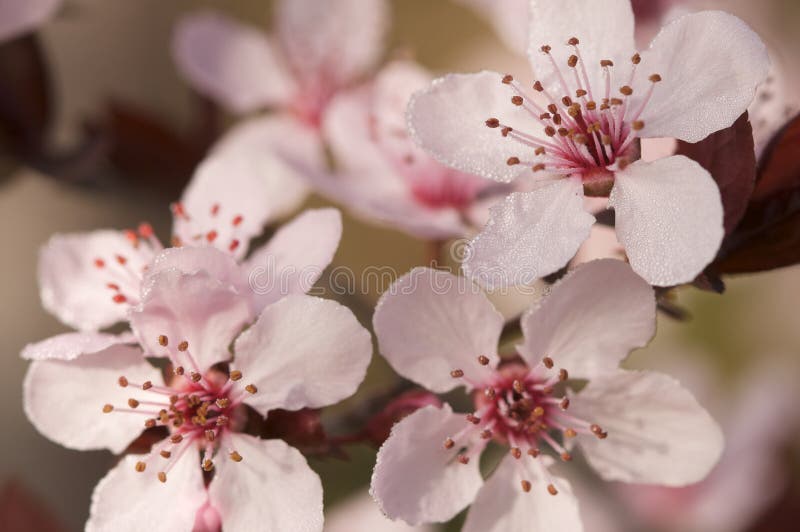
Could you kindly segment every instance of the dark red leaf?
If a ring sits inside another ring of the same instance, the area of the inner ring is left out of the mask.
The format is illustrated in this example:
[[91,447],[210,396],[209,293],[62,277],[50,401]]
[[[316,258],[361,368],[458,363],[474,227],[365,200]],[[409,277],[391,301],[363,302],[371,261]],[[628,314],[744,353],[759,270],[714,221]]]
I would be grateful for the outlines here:
[[39,498],[29,491],[18,481],[12,480],[5,483],[0,490],[0,531],[19,532],[64,532],[66,528],[54,516],[51,510]]
[[760,161],[756,187],[753,193],[753,200],[760,201],[780,192],[800,187],[800,114],[789,121],[773,138],[767,146]]
[[744,214],[753,191],[756,178],[756,161],[752,129],[746,112],[730,127],[716,132],[700,142],[693,144],[679,141],[677,153],[689,157],[697,162],[711,174],[720,189],[724,211],[724,225],[726,234],[730,234]]

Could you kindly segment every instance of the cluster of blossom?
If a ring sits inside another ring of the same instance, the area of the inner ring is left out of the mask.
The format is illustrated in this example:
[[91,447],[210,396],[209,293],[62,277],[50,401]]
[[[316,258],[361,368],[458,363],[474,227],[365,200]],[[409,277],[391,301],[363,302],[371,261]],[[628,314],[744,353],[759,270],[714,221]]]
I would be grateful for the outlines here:
[[[448,521],[471,504],[464,531],[582,531],[579,501],[561,469],[578,450],[602,479],[681,487],[705,479],[724,451],[722,430],[690,392],[666,374],[620,368],[629,351],[646,345],[656,331],[656,288],[693,282],[715,258],[725,235],[723,199],[710,171],[683,155],[641,160],[641,139],[668,137],[694,143],[732,125],[746,111],[770,67],[760,38],[733,15],[714,11],[684,15],[665,26],[646,51],[637,51],[630,0],[517,1],[528,15],[527,50],[536,81],[526,84],[510,73],[452,74],[436,79],[412,61],[395,61],[374,72],[390,16],[385,0],[283,0],[277,4],[275,39],[216,13],[188,15],[176,28],[173,51],[178,68],[197,90],[238,115],[268,108],[272,113],[241,122],[211,151],[172,210],[174,221],[170,243],[161,243],[151,226],[54,236],[40,252],[39,276],[43,305],[74,331],[27,346],[21,355],[31,361],[24,387],[25,412],[41,434],[71,449],[107,449],[124,457],[95,488],[87,530],[323,530],[323,486],[300,452],[281,440],[261,438],[250,421],[276,410],[322,409],[353,395],[364,378],[373,350],[371,334],[344,305],[306,294],[333,258],[343,231],[340,214],[333,208],[307,210],[279,228],[265,245],[250,250],[250,240],[297,208],[309,187],[366,218],[428,240],[472,237],[463,265],[467,281],[441,269],[417,268],[398,280],[376,305],[372,323],[380,353],[398,374],[436,395],[464,387],[469,411],[456,414],[449,404],[431,401],[396,423],[378,452],[370,492],[385,515],[412,525]],[[595,198],[614,210],[616,243],[624,260],[596,259],[571,269],[518,321],[523,335],[509,353],[498,348],[506,320],[472,283],[488,288],[553,274],[573,261],[596,221],[586,206]],[[253,290],[249,277],[266,263],[275,275],[298,272],[267,290]],[[481,472],[481,457],[490,446],[505,452],[486,481]],[[122,321],[122,333],[103,332]]]

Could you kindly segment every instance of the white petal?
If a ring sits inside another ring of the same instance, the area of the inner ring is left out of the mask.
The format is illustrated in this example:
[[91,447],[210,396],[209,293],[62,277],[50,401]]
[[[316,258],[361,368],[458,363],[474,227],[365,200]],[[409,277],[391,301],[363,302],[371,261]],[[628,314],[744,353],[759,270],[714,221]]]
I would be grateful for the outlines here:
[[656,323],[656,308],[654,291],[646,282],[633,272],[625,262],[612,259],[603,259],[581,265],[555,286],[541,304],[524,315],[521,321],[525,342],[518,347],[520,354],[527,359],[529,365],[535,365],[545,356],[550,356],[558,366],[565,368],[573,377],[586,378],[601,373],[615,370],[631,350],[645,346],[655,333]]
[[[465,278],[427,268],[416,268],[395,282],[381,297],[376,307],[373,322],[381,353],[398,373],[437,393],[446,392],[460,385],[469,386],[483,382],[492,374],[491,369],[498,363],[497,348],[504,321],[480,288]],[[490,365],[485,367],[478,363],[479,355],[490,358]],[[461,370],[464,374],[463,380],[450,376],[453,370]]]
[[400,519],[411,525],[427,522],[442,522],[450,519],[472,502],[483,482],[479,469],[478,456],[465,465],[456,460],[457,447],[446,451],[443,445],[444,441],[464,428],[466,422],[463,416],[455,414],[446,403],[441,409],[429,405],[408,416],[394,426],[390,436],[379,450],[371,483],[371,493],[385,514],[392,519]]
[[[579,532],[583,530],[577,501],[566,479],[550,474],[559,494],[554,496],[549,494],[547,488],[550,481],[543,476],[539,469],[524,458],[520,461],[510,456],[506,456],[491,475],[479,493],[468,514],[462,532],[500,532],[515,531],[538,532]],[[521,485],[522,480],[527,480],[531,485],[531,492],[523,492]]]
[[[108,287],[109,283],[118,284],[122,294],[134,303],[139,294],[141,272],[154,255],[151,248],[144,244],[134,248],[129,240],[122,231],[108,230],[100,230],[87,233],[55,234],[39,252],[38,276],[43,306],[66,324],[80,330],[90,331],[107,327],[125,318],[129,305],[114,302],[112,298],[117,293]],[[116,260],[117,255],[124,256],[127,261],[123,267]],[[98,259],[102,261],[102,268],[95,265]]]
[[200,272],[204,272],[212,278],[235,287],[244,288],[245,281],[242,275],[241,268],[230,254],[211,246],[201,246],[197,247],[185,246],[169,248],[158,254],[152,262],[143,282],[144,287],[151,285],[153,277],[165,271],[176,270],[186,274],[194,274]]
[[662,374],[647,372],[619,371],[618,373],[593,379],[572,401],[569,411],[575,416],[599,424],[609,435],[602,440],[592,436],[579,436],[579,442],[589,462],[605,480],[673,486],[682,486],[702,480],[718,461],[724,446],[723,435],[718,425],[689,392],[674,379]]
[[233,112],[246,113],[266,106],[286,103],[295,91],[294,82],[283,64],[275,47],[260,31],[212,11],[202,11],[185,16],[178,22],[173,38],[172,51],[175,62],[183,75],[197,91],[217,101]]
[[719,11],[708,11],[686,15],[668,24],[652,42],[650,50],[644,54],[639,70],[646,75],[659,73],[663,80],[656,85],[652,98],[642,115],[645,127],[640,133],[647,137],[675,137],[688,142],[697,142],[714,132],[732,125],[751,103],[757,87],[767,76],[770,66],[769,58],[764,43],[744,22],[732,15]]
[[718,187],[708,172],[695,162],[683,156],[674,156],[651,163],[638,162],[617,173],[609,204],[615,209],[617,238],[623,245],[634,270],[652,285],[669,286],[692,281],[715,257],[724,234],[722,204]]
[[630,69],[630,57],[636,52],[634,41],[634,20],[630,0],[571,0],[564,2],[554,2],[550,0],[531,0],[528,37],[528,54],[534,73],[542,82],[556,90],[554,96],[566,96],[557,81],[550,58],[540,50],[544,44],[552,47],[551,54],[571,89],[575,86],[574,76],[566,61],[576,51],[566,43],[573,37],[580,39],[579,50],[589,76],[594,99],[599,100],[606,86],[599,61],[606,59],[614,61],[613,76],[622,87]]
[[118,335],[103,333],[79,333],[75,332],[57,335],[36,343],[27,344],[21,353],[21,358],[29,360],[73,360],[84,354],[93,353],[103,350],[114,345],[135,343],[135,337],[130,333],[125,333]]
[[560,269],[573,257],[581,244],[589,235],[595,217],[583,210],[583,198],[582,185],[579,180],[562,179],[531,192],[520,192],[511,194],[503,201],[490,209],[490,219],[485,228],[471,243],[463,265],[467,275],[490,287],[525,285]]
[[190,532],[195,522],[195,515],[207,499],[199,460],[191,452],[181,457],[169,472],[167,482],[161,483],[156,476],[157,471],[151,466],[141,473],[135,471],[135,464],[142,456],[128,455],[98,483],[93,493],[89,519],[86,525],[86,532],[116,532],[161,531]]
[[495,118],[505,125],[528,134],[537,135],[543,128],[530,114],[509,101],[514,94],[511,87],[502,83],[502,75],[495,72],[484,71],[476,74],[451,74],[434,80],[429,87],[415,94],[408,105],[408,127],[416,142],[437,160],[459,170],[503,182],[509,182],[528,169],[523,165],[507,165],[508,159],[513,156],[522,157],[533,150],[510,137],[503,137],[500,128],[489,128],[486,124],[487,119]]
[[[142,303],[131,312],[130,319],[131,326],[148,356],[167,356],[172,353],[171,360],[189,371],[203,372],[216,363],[230,359],[229,346],[245,325],[251,321],[253,316],[248,299],[228,284],[215,279],[204,271],[193,274],[185,274],[177,270],[167,270],[149,278],[148,285],[144,287]],[[188,342],[188,350],[180,353],[176,347],[183,341]],[[168,348],[160,346],[159,339],[164,334],[168,340]]]
[[385,0],[330,0],[322,7],[317,0],[282,0],[278,5],[276,17],[278,33],[289,60],[300,79],[307,85],[314,82],[342,86],[365,74],[384,52],[382,42],[388,29],[389,17],[389,6]]
[[242,265],[243,275],[248,283],[248,292],[253,299],[256,311],[259,312],[268,305],[287,295],[305,293],[310,290],[331,262],[338,248],[342,233],[341,213],[336,209],[326,208],[305,211],[290,222],[281,227],[267,244],[254,251],[250,258]]
[[183,245],[212,245],[239,258],[246,256],[250,240],[261,233],[267,221],[274,218],[272,200],[268,199],[273,187],[270,174],[264,172],[264,161],[245,157],[240,153],[222,153],[216,152],[201,163],[183,194],[181,202],[186,215],[175,214],[173,231]]
[[250,172],[262,180],[258,188],[263,190],[261,200],[268,208],[267,224],[286,217],[295,211],[307,197],[308,189],[303,174],[284,160],[288,157],[302,161],[310,169],[324,168],[326,164],[324,151],[316,131],[304,125],[290,116],[272,114],[267,116],[257,117],[238,123],[213,147],[212,153],[216,155],[229,155],[247,162]]
[[119,408],[127,408],[127,398],[147,395],[142,390],[131,387],[123,388],[118,383],[119,376],[125,376],[130,382],[141,384],[148,380],[157,385],[163,382],[160,372],[145,360],[140,349],[116,344],[100,352],[83,354],[72,360],[38,360],[30,364],[24,383],[24,403],[26,414],[33,425],[46,437],[70,449],[85,450],[108,448],[115,453],[120,453],[143,431],[146,416],[119,412],[104,413],[103,408],[107,403]]
[[319,477],[311,470],[302,454],[280,440],[263,440],[247,435],[234,433],[225,438],[225,444],[236,450],[243,458],[241,462],[235,462],[221,455],[216,462],[215,475],[209,487],[210,501],[219,513],[226,531],[251,531],[260,530],[272,532],[292,531],[303,532],[321,532],[323,525],[323,510],[322,487]]
[[335,403],[353,394],[363,379],[372,353],[371,335],[359,323],[350,310],[334,301],[302,295],[291,295],[267,307],[256,322],[237,339],[234,349],[236,355],[232,366],[242,371],[245,380],[256,385],[258,392],[244,400],[263,414],[274,408],[295,410],[306,407],[317,408]]
[[0,0],[0,41],[10,40],[25,33],[33,31],[51,17],[56,10],[61,4],[63,0]]

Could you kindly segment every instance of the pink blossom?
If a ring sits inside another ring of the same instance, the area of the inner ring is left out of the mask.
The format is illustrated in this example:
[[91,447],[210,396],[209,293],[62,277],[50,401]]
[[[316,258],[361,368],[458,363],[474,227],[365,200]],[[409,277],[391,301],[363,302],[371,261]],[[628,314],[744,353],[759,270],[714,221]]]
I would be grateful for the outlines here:
[[[299,452],[280,440],[262,440],[244,433],[247,406],[265,416],[273,409],[319,408],[337,402],[353,393],[365,375],[372,349],[370,336],[349,310],[336,302],[303,295],[291,295],[266,306],[254,324],[250,300],[240,294],[236,287],[205,269],[189,273],[173,268],[152,273],[130,318],[139,346],[128,337],[114,339],[91,332],[57,341],[74,346],[70,355],[31,346],[22,355],[34,358],[24,382],[24,406],[30,421],[47,437],[73,450],[107,449],[120,454],[145,429],[161,429],[164,436],[146,455],[126,455],[95,488],[87,530],[191,530],[193,526],[212,530],[217,521],[227,530],[322,530],[322,491],[320,481]],[[167,377],[144,357],[166,357],[171,369]],[[220,251],[207,247],[187,251],[225,257]]]
[[633,38],[633,18],[629,0],[615,0],[601,3],[581,0],[557,3],[532,0],[529,33],[529,60],[538,79],[532,88],[524,87],[511,76],[490,72],[447,75],[411,99],[408,118],[415,139],[435,158],[455,168],[507,183],[518,178],[536,180],[538,189],[511,194],[504,203],[493,208],[486,229],[474,239],[464,267],[471,276],[489,285],[501,281],[516,284],[552,273],[567,263],[587,236],[595,218],[583,210],[583,195],[607,197],[616,214],[616,232],[634,270],[653,285],[666,286],[691,281],[714,258],[723,235],[720,193],[711,176],[696,163],[680,155],[647,162],[638,160],[639,138],[674,137],[693,143],[733,123],[747,108],[759,83],[765,78],[770,64],[762,41],[739,19],[723,12],[711,11],[686,15],[665,26],[645,52],[637,53]]
[[[470,282],[441,271],[417,268],[399,280],[379,301],[373,321],[381,352],[398,373],[439,394],[463,385],[475,404],[471,414],[454,414],[450,406],[423,408],[398,423],[379,452],[372,480],[372,493],[387,516],[411,523],[447,521],[471,503],[464,531],[582,531],[577,504],[568,482],[551,467],[556,459],[570,461],[576,444],[592,467],[606,480],[681,486],[702,480],[716,463],[724,446],[721,431],[711,417],[677,381],[661,373],[620,370],[618,365],[632,349],[646,345],[655,330],[655,292],[625,264],[614,259],[596,261],[579,267],[553,288],[549,296],[522,317],[523,342],[517,346],[518,358],[501,358],[496,351],[504,319]],[[492,440],[509,451],[485,484],[479,470],[480,454]],[[588,381],[580,390],[573,383]]]
[[34,30],[54,14],[61,4],[63,0],[0,0],[0,42],[13,39]]
[[429,73],[411,61],[395,61],[379,72],[373,80],[354,89],[339,93],[332,101],[324,116],[323,130],[336,162],[337,173],[306,171],[316,189],[335,201],[340,202],[364,218],[382,222],[422,238],[443,239],[469,235],[478,224],[485,222],[486,204],[508,187],[492,181],[456,170],[437,162],[414,143],[408,135],[405,120],[405,111],[409,99],[414,92],[425,87],[431,80]]
[[[238,157],[223,147],[199,167],[179,202],[173,204],[173,246],[218,248],[230,257],[230,264],[216,264],[230,268],[242,292],[251,295],[255,313],[279,295],[274,291],[260,294],[246,288],[249,277],[255,270],[270,266],[272,275],[291,267],[295,269],[290,280],[286,278],[284,294],[306,292],[332,259],[341,237],[341,215],[334,209],[310,210],[280,229],[270,242],[248,254],[250,240],[262,232],[263,226],[285,212],[286,203],[294,203],[293,193],[278,181],[265,178],[263,170],[253,165],[253,159]],[[84,233],[54,235],[41,250],[38,273],[43,306],[66,324],[83,331],[99,330],[124,319],[130,307],[139,303],[143,275],[154,268],[181,266],[164,257],[157,266],[151,263],[165,247],[157,238],[149,224],[142,224],[135,230],[100,230]],[[184,267],[196,268],[189,261]]]

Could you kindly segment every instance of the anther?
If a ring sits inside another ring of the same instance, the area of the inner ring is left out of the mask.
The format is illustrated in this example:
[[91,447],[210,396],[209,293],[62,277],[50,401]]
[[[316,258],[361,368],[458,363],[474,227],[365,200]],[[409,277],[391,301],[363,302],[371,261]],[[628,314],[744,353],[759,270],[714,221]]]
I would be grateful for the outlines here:
[[587,110],[594,111],[597,107],[597,105],[595,101],[590,101],[586,103],[586,106]]
[[643,129],[645,125],[643,121],[639,120],[632,122],[631,126],[634,131],[639,131]]
[[569,376],[567,370],[563,368],[559,370],[559,380],[563,382],[564,381],[568,380]]
[[234,252],[239,247],[240,243],[240,241],[236,239],[233,239],[230,244],[228,248],[230,252]]
[[559,407],[563,410],[567,410],[570,404],[570,400],[568,397],[564,397],[561,401]]
[[209,472],[213,470],[214,466],[213,462],[209,459],[205,459],[202,465],[202,469],[207,472]]
[[568,107],[572,105],[572,99],[568,96],[564,96],[562,99],[562,104],[563,102],[564,106]]
[[237,451],[234,451],[230,452],[229,457],[235,462],[241,462],[243,458],[242,457]]
[[151,381],[145,381],[142,385],[142,389],[144,390],[148,390],[149,389],[153,386]]
[[183,439],[182,435],[178,433],[179,434],[173,434],[170,438],[171,443],[176,444],[180,443]]
[[548,54],[549,54],[552,49],[551,46],[547,45],[543,45],[540,49],[543,53]]
[[521,483],[522,490],[527,493],[531,491],[532,486],[530,481],[526,480],[522,480]]
[[116,255],[115,258],[117,262],[121,265],[125,265],[127,262],[127,258],[121,255]]
[[490,118],[485,121],[486,126],[490,128],[496,128],[500,126],[500,121],[496,118]]
[[569,428],[564,431],[564,436],[567,438],[573,438],[577,436],[577,432],[573,429]]
[[562,461],[567,462],[571,461],[572,459],[571,455],[568,452],[564,451],[566,452],[562,452],[560,456],[562,460]]
[[546,169],[546,165],[542,163],[535,164],[532,168],[533,171],[536,172],[542,171]]
[[516,459],[520,459],[522,455],[522,454],[521,450],[517,447],[513,447],[511,448],[510,449],[510,454]]
[[229,376],[232,381],[237,381],[241,379],[242,377],[242,372],[238,370],[232,370],[229,375]]
[[105,267],[105,262],[103,259],[99,259],[99,258],[94,260],[94,265],[99,269],[101,269]]
[[639,53],[635,53],[632,57],[631,60],[634,65],[638,65],[641,61],[641,57]]
[[578,57],[575,55],[571,55],[568,59],[567,63],[569,67],[573,68],[577,66],[578,61]]
[[453,378],[460,378],[464,376],[464,374],[463,370],[459,369],[455,369],[450,372],[450,376]]
[[109,413],[113,411],[113,405],[109,404],[105,404],[102,409],[103,413]]
[[127,297],[122,294],[116,294],[112,297],[112,301],[116,303],[121,304],[127,302]]
[[514,95],[516,96],[512,96],[511,101],[514,105],[519,106],[523,105],[524,101],[522,97],[518,95]]
[[484,391],[485,396],[489,399],[494,399],[496,395],[496,393],[495,389],[491,387],[487,387]]
[[631,87],[626,85],[627,86],[622,86],[619,90],[623,95],[628,96],[629,96],[633,94],[633,90]]
[[512,384],[512,386],[515,392],[519,394],[522,394],[524,390],[522,383],[518,380],[514,380]]
[[587,95],[588,94],[586,90],[582,89],[577,89],[576,92],[576,97],[581,98]]
[[513,80],[514,79],[512,75],[508,74],[506,74],[502,79],[502,83],[506,84],[510,84]]
[[184,375],[185,371],[183,367],[181,366],[179,366],[174,369],[175,376],[176,375],[180,375],[178,376]]
[[224,408],[223,409],[228,407],[231,401],[227,398],[219,398],[215,400],[215,404],[220,408]]
[[143,222],[139,224],[138,229],[138,233],[140,237],[145,238],[149,238],[153,236],[154,232],[152,226],[148,223]]
[[163,450],[158,454],[165,459],[169,459],[170,458],[172,453],[171,452],[166,450]]
[[168,337],[165,335],[159,335],[158,338],[158,342],[162,347],[166,347],[168,344]]
[[487,429],[481,431],[480,436],[483,439],[487,439],[487,440],[491,438],[493,434],[491,430]]
[[600,439],[605,439],[608,435],[600,426],[596,424],[592,424],[590,428],[591,432],[597,437]]
[[501,130],[501,134],[503,137],[507,137],[509,133],[513,131],[513,128],[509,127],[503,127]]
[[459,454],[457,459],[460,463],[465,465],[469,463],[469,457],[463,454]]
[[516,165],[520,163],[520,159],[517,157],[509,157],[507,161],[507,165],[511,166]]
[[139,406],[139,401],[133,398],[129,398],[127,402],[130,407],[135,409],[136,408]]
[[613,61],[605,59],[603,60],[601,60],[600,63],[601,67],[613,67],[614,65]]
[[215,431],[210,429],[206,429],[204,433],[205,437],[207,441],[211,442],[215,441],[216,435]]
[[245,386],[245,389],[248,393],[253,394],[257,393],[257,387],[253,384],[252,383]]
[[542,360],[542,362],[547,369],[549,369],[553,368],[554,364],[554,363],[551,357],[545,356]]
[[547,487],[547,491],[552,495],[554,496],[558,494],[558,490],[556,488],[553,484],[549,484]]
[[215,230],[211,230],[206,233],[205,237],[207,241],[211,243],[215,241],[218,235],[217,231]]
[[444,444],[444,448],[449,450],[450,449],[454,447],[455,443],[452,439],[448,437],[445,441]]
[[576,46],[580,43],[579,42],[578,38],[574,37],[572,37],[568,40],[567,44],[568,44],[572,46]]
[[156,419],[151,418],[146,420],[144,424],[145,428],[149,429],[155,427],[157,423]]
[[570,132],[566,128],[562,127],[558,129],[558,133],[561,137],[565,137],[569,136]]
[[527,454],[531,456],[533,458],[537,458],[541,453],[541,451],[537,448],[532,448],[528,449]]
[[137,461],[135,465],[135,471],[140,473],[145,471],[146,467],[146,463],[141,461]]
[[538,406],[533,409],[532,413],[534,417],[541,417],[545,414],[544,409],[542,406]]
[[617,98],[611,98],[610,101],[611,106],[619,106],[623,104],[624,103],[621,99]]
[[550,137],[551,137],[555,136],[556,132],[555,128],[554,128],[551,126],[547,126],[545,129],[545,134]]
[[238,226],[242,223],[243,219],[243,216],[241,215],[236,215],[232,220],[232,222],[231,222],[234,227]]
[[187,351],[188,347],[188,343],[185,339],[184,341],[180,342],[178,346],[178,350],[182,352],[183,352]]
[[480,355],[477,359],[479,363],[480,364],[484,366],[488,365],[490,361],[489,358],[484,355]]
[[476,425],[480,423],[480,418],[471,413],[466,415],[466,419],[468,422]]
[[547,152],[546,151],[544,147],[537,147],[534,153],[538,156],[543,155]]
[[216,425],[219,426],[224,426],[228,424],[229,420],[228,416],[221,415],[216,418]]
[[561,125],[562,121],[562,119],[561,115],[557,113],[553,117],[553,123],[556,125]]
[[540,81],[536,81],[533,85],[533,89],[537,91],[538,92],[543,92],[544,90],[544,88],[541,82]]
[[166,483],[167,479],[167,476],[165,472],[159,472],[157,476],[159,481],[163,483]]
[[652,83],[657,83],[662,81],[662,77],[658,74],[654,74],[649,77],[649,81],[654,82]]
[[551,104],[553,103],[549,104],[547,108],[552,114],[556,114],[558,112],[558,108],[556,104]]

